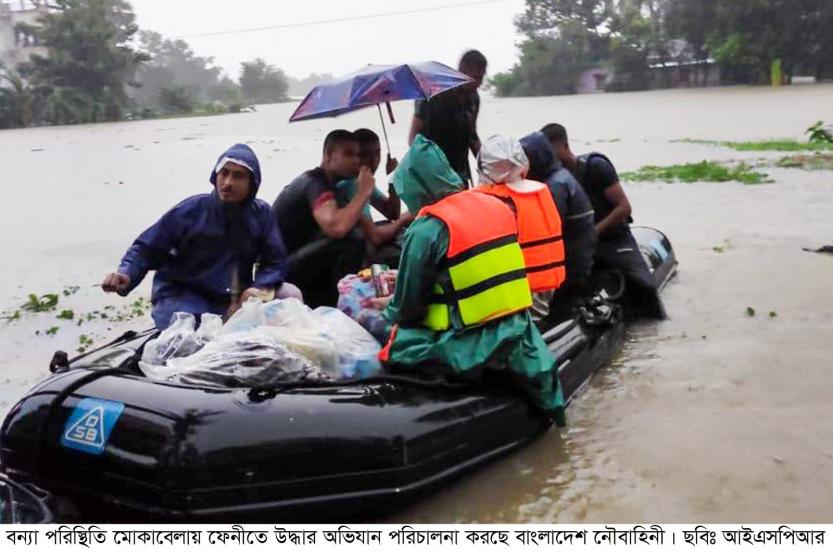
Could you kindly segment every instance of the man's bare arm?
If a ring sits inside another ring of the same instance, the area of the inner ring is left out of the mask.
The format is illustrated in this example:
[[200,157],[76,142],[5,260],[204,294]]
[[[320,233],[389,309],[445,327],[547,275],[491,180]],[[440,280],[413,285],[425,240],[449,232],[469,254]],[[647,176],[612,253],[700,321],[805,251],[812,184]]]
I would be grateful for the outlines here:
[[602,220],[596,224],[597,234],[601,237],[606,236],[610,231],[627,222],[632,210],[628,199],[620,183],[618,182],[604,190],[605,199],[615,208]]
[[374,246],[378,248],[393,242],[402,229],[408,225],[414,218],[407,212],[393,222],[376,225],[373,221],[366,217],[362,217],[359,225],[366,240]]
[[388,220],[393,221],[400,217],[401,211],[401,200],[395,195],[395,191],[391,190],[392,194],[390,196],[383,198],[372,198],[370,202],[372,206],[382,214]]
[[313,216],[321,229],[330,238],[339,239],[343,238],[354,228],[361,218],[364,207],[369,200],[375,185],[375,181],[368,168],[363,167],[357,180],[357,191],[353,199],[343,208],[338,208],[336,201],[332,199],[325,202],[316,208],[313,212]]

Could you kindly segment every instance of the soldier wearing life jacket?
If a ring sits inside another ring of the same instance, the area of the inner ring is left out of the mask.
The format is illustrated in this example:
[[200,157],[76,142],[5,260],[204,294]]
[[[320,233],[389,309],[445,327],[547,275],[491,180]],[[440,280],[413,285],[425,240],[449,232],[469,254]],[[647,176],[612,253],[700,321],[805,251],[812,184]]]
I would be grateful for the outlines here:
[[512,210],[499,198],[471,190],[464,191],[463,180],[451,167],[442,150],[431,141],[418,134],[394,175],[395,190],[411,212],[419,214],[405,233],[396,290],[383,315],[393,327],[389,341],[379,357],[393,368],[442,367],[465,378],[478,379],[484,370],[511,371],[519,375],[531,399],[559,422],[563,419],[563,401],[557,377],[556,362],[528,313],[532,300],[523,252],[518,242],[518,227]]
[[562,221],[552,193],[545,184],[526,179],[529,168],[529,161],[519,141],[501,136],[493,136],[482,143],[478,159],[478,170],[481,185],[475,190],[501,199],[511,207],[515,214],[519,229],[519,241],[531,290],[534,294],[533,320],[537,322],[547,318],[554,293],[566,280],[565,257],[565,247],[562,234]]

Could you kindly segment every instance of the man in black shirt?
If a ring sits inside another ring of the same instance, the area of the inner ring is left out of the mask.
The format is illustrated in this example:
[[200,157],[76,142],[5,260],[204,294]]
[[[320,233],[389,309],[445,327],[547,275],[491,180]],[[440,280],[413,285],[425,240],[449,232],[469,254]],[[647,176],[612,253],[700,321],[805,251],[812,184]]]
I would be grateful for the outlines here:
[[[359,145],[352,133],[344,130],[335,130],[325,138],[323,157],[320,166],[305,172],[283,189],[273,204],[273,210],[289,254],[289,275],[303,293],[306,301],[310,306],[335,305],[338,296],[336,285],[339,279],[349,273],[355,273],[360,269],[365,252],[365,240],[355,229],[361,220],[363,211],[375,188],[375,181],[369,168],[360,168]],[[336,199],[335,184],[342,179],[357,177],[355,196],[340,208]]]
[[480,149],[480,142],[477,134],[476,123],[479,112],[480,100],[477,90],[481,85],[487,69],[487,60],[483,54],[476,50],[469,50],[462,56],[457,69],[472,78],[474,82],[438,95],[427,101],[417,101],[409,136],[409,145],[419,133],[437,144],[443,151],[452,167],[466,183],[471,183],[471,176],[469,164],[469,150],[476,156]]
[[595,225],[598,236],[595,264],[598,269],[611,268],[620,270],[628,280],[629,290],[636,314],[661,319],[666,317],[664,307],[657,293],[657,283],[649,269],[630,230],[631,214],[631,205],[619,181],[618,175],[611,161],[603,154],[595,152],[577,156],[571,150],[566,129],[560,124],[548,124],[541,130],[550,142],[556,157],[577,179],[589,198],[594,210]]

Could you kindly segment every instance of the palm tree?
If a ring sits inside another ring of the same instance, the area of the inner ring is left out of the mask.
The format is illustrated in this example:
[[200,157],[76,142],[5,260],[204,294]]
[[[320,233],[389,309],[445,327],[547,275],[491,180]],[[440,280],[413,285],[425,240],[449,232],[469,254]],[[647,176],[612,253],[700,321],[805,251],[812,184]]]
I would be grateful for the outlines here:
[[32,120],[33,98],[31,92],[18,73],[8,70],[0,65],[0,128],[15,128],[28,126]]

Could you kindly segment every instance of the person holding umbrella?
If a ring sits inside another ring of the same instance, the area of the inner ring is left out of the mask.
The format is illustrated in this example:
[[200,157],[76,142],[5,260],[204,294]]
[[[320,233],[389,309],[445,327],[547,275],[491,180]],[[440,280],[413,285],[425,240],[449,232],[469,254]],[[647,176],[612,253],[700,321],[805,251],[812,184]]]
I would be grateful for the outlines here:
[[[369,168],[360,169],[359,145],[352,133],[340,130],[329,134],[325,141],[324,158],[320,167],[307,172],[292,183],[277,198],[273,208],[291,254],[290,274],[304,292],[309,305],[334,305],[337,301],[337,283],[340,278],[359,269],[365,252],[365,242],[353,231],[362,220],[362,231],[370,242],[385,244],[383,233],[390,232],[393,239],[409,219],[400,217],[395,224],[375,229],[360,215],[373,194],[375,183]],[[307,95],[290,117],[290,123],[326,117],[334,117],[357,110],[374,107],[378,109],[389,157],[390,153],[382,106],[386,107],[391,123],[395,123],[391,102],[403,100],[429,99],[457,88],[480,86],[470,77],[435,61],[394,65],[370,65],[350,74],[316,86]],[[338,181],[357,176],[356,191],[350,201],[340,207],[337,201],[334,188]]]
[[[369,202],[365,207],[358,225],[365,236],[367,243],[366,264],[381,263],[395,268],[398,264],[400,249],[398,244],[402,229],[412,221],[413,217],[410,213],[402,213],[401,202],[391,183],[389,183],[387,196],[378,187],[374,188]],[[361,167],[368,167],[374,176],[381,164],[381,145],[379,137],[373,130],[362,128],[353,132],[359,144],[359,158]],[[345,179],[336,184],[336,199],[339,206],[346,206],[356,195],[356,179]],[[397,160],[388,154],[385,170],[386,175],[391,175],[398,165]],[[386,220],[374,221],[371,212],[371,207],[375,208]]]
[[[372,130],[365,128],[360,128],[353,132],[354,136],[359,144],[359,160],[360,166],[368,167],[374,177],[381,163],[381,145],[378,135]],[[396,221],[401,215],[401,202],[395,192],[391,182],[388,186],[388,192],[387,196],[378,187],[373,190],[369,203],[363,211],[363,216],[372,221],[370,207],[375,208],[387,221]],[[347,205],[356,195],[356,178],[342,179],[336,186],[336,198],[340,206]],[[398,163],[396,159],[388,155],[385,171],[385,175],[391,175],[396,168]]]
[[479,50],[469,50],[462,55],[458,67],[459,72],[471,78],[471,82],[463,86],[437,95],[427,100],[417,100],[409,136],[409,144],[412,144],[417,135],[421,134],[436,143],[446,155],[453,168],[461,177],[465,183],[472,184],[469,162],[469,150],[475,157],[479,154],[480,146],[476,123],[479,112],[480,100],[477,90],[482,84],[488,64],[486,57]]
[[334,117],[360,109],[374,107],[378,110],[386,143],[388,142],[382,106],[385,106],[391,123],[395,123],[391,102],[404,100],[417,100],[417,112],[412,121],[409,138],[410,145],[420,133],[437,143],[447,156],[453,167],[465,180],[471,181],[468,160],[469,149],[477,155],[479,147],[476,125],[480,102],[477,92],[486,73],[487,61],[484,55],[476,50],[470,50],[461,57],[458,71],[434,61],[393,65],[369,65],[351,74],[314,87],[299,105],[290,118],[290,122],[302,121],[324,117]]

